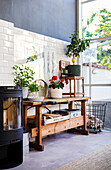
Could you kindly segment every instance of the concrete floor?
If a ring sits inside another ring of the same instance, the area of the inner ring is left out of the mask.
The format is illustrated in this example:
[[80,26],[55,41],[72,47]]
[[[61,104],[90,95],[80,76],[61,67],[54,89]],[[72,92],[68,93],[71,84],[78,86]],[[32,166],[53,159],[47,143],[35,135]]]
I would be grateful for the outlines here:
[[45,149],[43,152],[41,152],[33,150],[29,153],[24,156],[24,160],[23,164],[15,168],[12,168],[12,170],[55,170],[55,169],[75,160],[96,150],[106,145],[111,143],[111,132],[108,132],[104,131],[97,134],[93,134],[91,133],[87,136],[79,134],[73,134],[65,133],[65,132],[47,137],[43,139],[43,142]]

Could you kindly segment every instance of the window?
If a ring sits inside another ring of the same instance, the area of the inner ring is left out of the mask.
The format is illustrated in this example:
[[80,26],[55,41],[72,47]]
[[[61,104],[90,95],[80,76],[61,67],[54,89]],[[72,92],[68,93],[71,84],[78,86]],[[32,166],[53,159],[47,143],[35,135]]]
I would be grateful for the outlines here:
[[91,40],[91,47],[82,54],[83,62],[83,73],[84,78],[85,76],[86,91],[86,95],[91,96],[92,100],[95,99],[101,99],[110,98],[111,94],[111,43],[111,1],[109,0],[83,0],[81,1],[82,13],[82,34],[83,38],[90,38]]

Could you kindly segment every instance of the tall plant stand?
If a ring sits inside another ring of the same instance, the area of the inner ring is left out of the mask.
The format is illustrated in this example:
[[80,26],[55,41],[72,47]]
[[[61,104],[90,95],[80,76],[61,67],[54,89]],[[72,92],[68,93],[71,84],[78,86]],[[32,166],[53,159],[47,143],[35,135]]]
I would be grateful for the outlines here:
[[[67,73],[67,71],[66,67],[71,64],[70,63],[70,62],[62,60],[60,60],[59,63],[60,74],[60,78],[69,80],[69,84],[70,88],[68,89],[71,90],[67,93],[63,93],[63,95],[69,95],[71,98],[72,94],[74,97],[81,95],[84,97],[85,93],[84,92],[84,77],[74,76],[69,75],[69,73]],[[76,92],[76,82],[77,80],[81,80],[82,82],[82,92]],[[74,92],[72,92],[72,81],[74,81]]]
[[[61,77],[68,80],[69,80],[70,91],[67,93],[63,93],[63,95],[70,95],[70,97],[73,95],[75,97],[79,95],[82,95],[84,98],[85,93],[84,92],[84,77],[79,77],[75,76],[77,77]],[[82,80],[82,92],[77,92],[76,89],[76,80]],[[72,92],[72,81],[74,81],[74,92]]]

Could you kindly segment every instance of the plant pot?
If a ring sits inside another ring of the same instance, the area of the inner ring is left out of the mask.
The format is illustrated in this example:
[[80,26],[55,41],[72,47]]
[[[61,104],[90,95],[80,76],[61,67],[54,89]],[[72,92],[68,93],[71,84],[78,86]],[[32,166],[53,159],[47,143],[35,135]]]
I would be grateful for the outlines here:
[[51,88],[51,93],[50,91],[51,95],[51,98],[62,98],[62,89],[54,88],[56,89]]
[[23,90],[23,98],[27,98],[28,96],[28,87],[24,87],[22,88]]
[[67,68],[69,76],[80,76],[81,74],[81,65],[68,65]]
[[28,97],[38,97],[38,92],[29,92],[28,95]]

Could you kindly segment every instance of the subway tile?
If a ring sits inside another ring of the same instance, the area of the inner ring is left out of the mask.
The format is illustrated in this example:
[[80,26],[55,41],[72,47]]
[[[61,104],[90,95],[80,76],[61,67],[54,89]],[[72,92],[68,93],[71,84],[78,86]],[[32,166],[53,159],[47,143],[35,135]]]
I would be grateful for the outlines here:
[[8,53],[8,48],[6,47],[0,47],[0,53]]
[[3,40],[8,40],[8,35],[4,34],[1,34],[0,32],[0,39]]
[[5,27],[9,27],[9,22],[5,21],[0,19],[0,26]]
[[0,33],[3,33],[3,27],[0,26]]
[[13,34],[13,30],[8,28],[4,28],[4,34],[14,35]]
[[7,60],[10,61],[8,60],[13,61],[14,59],[14,55],[4,54],[3,56],[4,60]]
[[4,40],[4,45],[5,47],[14,48],[14,43],[13,42],[5,41]]
[[9,41],[13,42],[14,40],[14,35],[9,35],[8,38]]
[[14,49],[12,48],[8,48],[8,54],[10,55],[14,55]]

